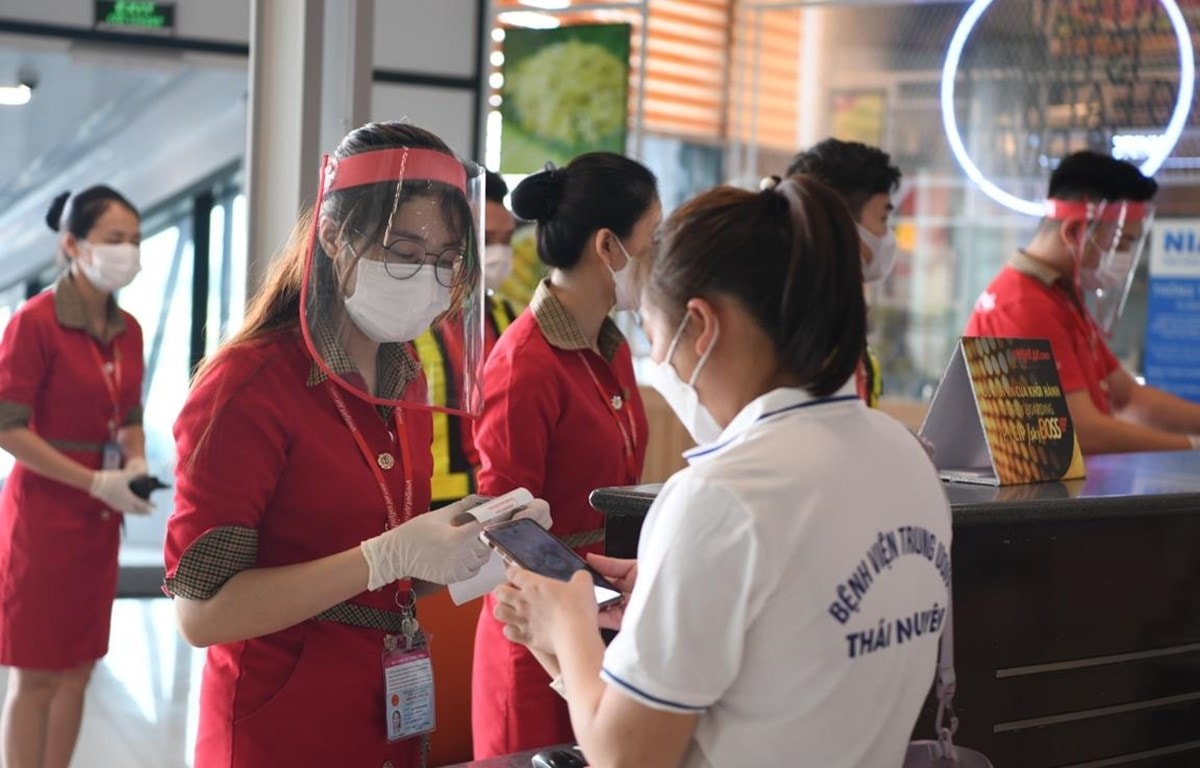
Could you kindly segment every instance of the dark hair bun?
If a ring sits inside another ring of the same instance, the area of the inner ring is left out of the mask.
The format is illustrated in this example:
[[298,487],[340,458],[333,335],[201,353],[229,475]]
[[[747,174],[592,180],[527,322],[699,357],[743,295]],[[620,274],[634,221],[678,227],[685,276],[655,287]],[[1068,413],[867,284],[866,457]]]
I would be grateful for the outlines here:
[[522,220],[543,222],[553,218],[561,197],[564,175],[560,169],[549,168],[545,170],[531,175],[522,180],[513,191],[511,200],[513,212]]
[[63,214],[70,195],[70,191],[65,191],[54,198],[46,215],[45,220],[50,229],[56,232],[60,231],[62,222]]

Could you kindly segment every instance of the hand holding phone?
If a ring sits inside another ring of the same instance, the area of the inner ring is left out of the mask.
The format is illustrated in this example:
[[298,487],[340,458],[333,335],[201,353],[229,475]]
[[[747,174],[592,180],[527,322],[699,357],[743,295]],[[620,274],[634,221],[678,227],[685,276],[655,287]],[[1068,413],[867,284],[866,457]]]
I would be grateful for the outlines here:
[[480,534],[480,538],[497,552],[507,563],[517,565],[537,574],[563,581],[569,581],[576,571],[586,570],[593,580],[595,598],[600,609],[604,610],[620,603],[623,597],[618,589],[558,539],[530,519],[519,519],[487,526]]

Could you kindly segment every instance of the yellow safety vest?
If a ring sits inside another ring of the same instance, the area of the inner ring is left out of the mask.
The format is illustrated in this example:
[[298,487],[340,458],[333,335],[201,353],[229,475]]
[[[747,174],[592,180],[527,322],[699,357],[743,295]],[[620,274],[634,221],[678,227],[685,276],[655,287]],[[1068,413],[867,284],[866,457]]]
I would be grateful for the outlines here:
[[[433,434],[431,447],[433,456],[433,475],[431,479],[431,498],[433,503],[440,505],[460,499],[476,490],[475,468],[467,461],[462,440],[461,425],[445,412],[434,411],[433,416]],[[446,405],[449,370],[446,363],[446,348],[442,333],[432,329],[416,339],[415,346],[425,370],[432,404]],[[517,315],[515,307],[504,298],[487,297],[485,307],[488,330],[498,338],[506,330]]]
[[883,386],[881,366],[878,358],[870,347],[866,347],[863,356],[866,379],[867,401],[868,407],[877,408],[883,391]]

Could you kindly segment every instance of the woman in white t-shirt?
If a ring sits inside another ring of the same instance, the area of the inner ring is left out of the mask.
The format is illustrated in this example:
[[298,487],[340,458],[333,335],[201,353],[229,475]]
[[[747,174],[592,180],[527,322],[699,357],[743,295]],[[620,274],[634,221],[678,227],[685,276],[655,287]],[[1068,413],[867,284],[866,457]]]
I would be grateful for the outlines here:
[[[696,197],[669,217],[642,299],[642,318],[656,366],[654,382],[702,445],[685,455],[691,465],[668,480],[645,521],[636,562],[589,556],[591,564],[629,593],[625,607],[599,615],[586,575],[565,584],[514,568],[496,594],[508,637],[531,648],[566,693],[575,735],[592,765],[897,767],[933,677],[950,576],[950,513],[934,469],[921,445],[903,426],[858,400],[852,376],[865,344],[866,323],[856,225],[836,193],[809,177],[796,176],[760,193],[721,187]],[[596,624],[621,628],[606,651]]]

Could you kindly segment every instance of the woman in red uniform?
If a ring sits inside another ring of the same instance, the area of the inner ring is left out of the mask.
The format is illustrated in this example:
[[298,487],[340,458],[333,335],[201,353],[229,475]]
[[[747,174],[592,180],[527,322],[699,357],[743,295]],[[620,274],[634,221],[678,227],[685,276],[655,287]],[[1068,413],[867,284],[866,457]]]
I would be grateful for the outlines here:
[[[477,523],[453,524],[470,499],[428,514],[431,427],[424,373],[410,342],[451,309],[470,340],[482,336],[478,220],[468,200],[482,182],[475,165],[458,160],[438,137],[412,125],[374,122],[351,132],[323,166],[322,194],[311,220],[304,216],[247,315],[246,327],[201,370],[175,428],[178,453],[176,510],[167,528],[166,589],[175,596],[182,632],[192,644],[209,647],[202,684],[196,767],[277,765],[418,766],[433,710],[430,651],[414,618],[416,581],[447,584],[475,573],[486,558]],[[475,372],[469,359],[458,369]]]
[[[603,516],[589,506],[588,497],[594,488],[639,483],[646,443],[647,423],[634,376],[629,346],[608,313],[636,308],[636,271],[648,261],[661,212],[653,173],[636,162],[607,152],[581,155],[562,169],[549,169],[526,178],[512,193],[513,209],[518,218],[537,221],[538,253],[552,273],[537,289],[530,306],[501,337],[488,360],[484,381],[485,406],[475,434],[481,461],[479,492],[492,495],[522,486],[548,501],[555,517],[552,531],[581,553],[603,551]],[[503,626],[493,618],[493,599],[489,595],[478,622],[473,669],[472,726],[476,759],[568,741],[572,733],[566,705],[548,686],[549,678],[526,649],[503,638]]]
[[66,768],[79,731],[85,691],[94,663],[107,653],[112,602],[116,591],[121,513],[148,514],[150,505],[130,492],[128,481],[145,472],[141,395],[143,372],[142,331],[133,316],[119,309],[112,293],[130,283],[140,268],[140,217],[133,205],[113,189],[97,185],[73,197],[65,193],[56,199],[46,219],[51,228],[62,231],[60,247],[69,267],[51,289],[29,300],[12,316],[0,344],[0,448],[15,456],[16,464],[0,495],[0,664],[11,667],[3,716],[3,764],[11,768]]

